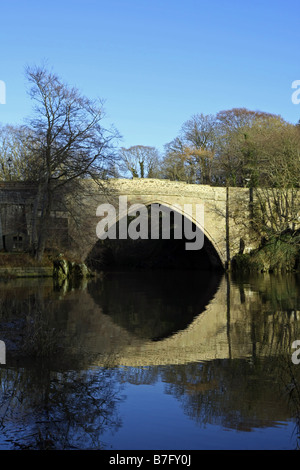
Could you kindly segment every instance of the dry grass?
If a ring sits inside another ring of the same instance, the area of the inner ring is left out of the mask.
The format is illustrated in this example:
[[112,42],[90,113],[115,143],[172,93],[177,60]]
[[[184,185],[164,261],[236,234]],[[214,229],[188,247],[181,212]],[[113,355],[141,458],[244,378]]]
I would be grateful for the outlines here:
[[26,253],[14,253],[0,252],[0,267],[6,268],[13,267],[32,267],[51,266],[52,262],[48,256],[44,256],[43,260],[40,262],[37,261],[28,254]]

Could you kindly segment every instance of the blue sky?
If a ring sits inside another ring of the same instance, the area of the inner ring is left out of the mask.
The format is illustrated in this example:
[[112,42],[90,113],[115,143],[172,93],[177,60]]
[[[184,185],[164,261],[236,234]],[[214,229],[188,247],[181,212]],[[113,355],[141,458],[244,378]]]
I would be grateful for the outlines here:
[[273,1],[193,0],[55,0],[49,2],[33,0],[0,0],[0,33],[1,45],[0,78],[6,85],[6,104],[0,104],[0,123],[20,124],[31,113],[32,105],[27,94],[28,86],[24,71],[26,65],[39,65],[44,62],[66,82],[79,88],[82,93],[90,98],[101,97],[105,100],[106,124],[113,123],[123,137],[122,146],[149,145],[160,149],[178,135],[181,125],[195,113],[214,114],[220,110],[242,107],[279,114],[288,121],[295,123],[300,119],[300,106],[292,103],[292,82],[300,79],[300,0]]

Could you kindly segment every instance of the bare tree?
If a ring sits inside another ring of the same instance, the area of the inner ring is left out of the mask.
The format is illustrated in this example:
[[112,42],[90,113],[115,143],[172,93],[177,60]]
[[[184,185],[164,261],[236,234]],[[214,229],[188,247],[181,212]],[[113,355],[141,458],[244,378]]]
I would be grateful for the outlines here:
[[172,181],[185,181],[191,183],[193,182],[194,173],[192,168],[186,164],[186,157],[184,145],[181,139],[180,140],[179,136],[164,146],[165,150],[163,159],[162,164],[162,170],[164,178],[170,179]]
[[[47,228],[55,196],[61,191],[68,191],[74,183],[86,178],[92,178],[98,181],[108,175],[116,157],[113,146],[117,133],[114,129],[108,130],[101,125],[104,117],[103,104],[101,100],[93,101],[81,95],[78,90],[63,83],[57,75],[48,71],[43,67],[27,67],[26,73],[30,86],[29,95],[35,103],[34,115],[29,122],[29,126],[31,138],[27,143],[32,155],[32,162],[35,168],[35,178],[38,185],[38,192],[33,217],[33,251],[36,259],[40,260],[43,254],[47,237]],[[37,214],[40,209],[41,214],[37,224]]]
[[210,115],[196,114],[183,124],[178,137],[165,146],[165,154],[163,164],[164,172],[165,176],[171,179],[187,181],[189,183],[194,183],[207,184],[211,183],[211,177],[212,163],[214,156],[214,148],[215,144],[214,139],[214,117]]
[[299,229],[300,199],[299,179],[300,171],[300,134],[299,129],[295,126],[286,122],[275,120],[268,127],[254,128],[252,130],[254,134],[253,139],[259,151],[259,166],[256,170],[260,172],[256,178],[257,182],[257,186],[254,191],[255,198],[259,204],[262,216],[258,221],[258,229],[267,236],[279,237],[283,233],[287,231],[294,233]]
[[159,155],[158,151],[155,147],[138,145],[127,148],[122,147],[120,150],[120,167],[121,173],[125,175],[129,173],[132,177],[149,178],[154,178],[159,177]]
[[4,126],[0,126],[0,180],[5,181],[23,181],[31,179],[30,168],[31,153],[29,153],[26,143],[29,137],[29,130],[24,126],[2,125]]
[[196,177],[196,181],[202,184],[207,184],[211,183],[212,174],[211,173],[215,147],[215,117],[212,115],[205,115],[201,113],[195,115],[189,120],[184,123],[181,130],[182,135],[182,139],[184,143],[187,162],[195,168]]
[[258,129],[269,129],[271,124],[275,121],[282,122],[282,117],[265,112],[249,110],[245,108],[233,108],[233,109],[221,111],[216,114],[216,166],[223,178],[223,183],[233,186],[246,186],[251,179],[251,186],[257,183],[256,179],[261,169],[260,154],[260,150],[256,136]]

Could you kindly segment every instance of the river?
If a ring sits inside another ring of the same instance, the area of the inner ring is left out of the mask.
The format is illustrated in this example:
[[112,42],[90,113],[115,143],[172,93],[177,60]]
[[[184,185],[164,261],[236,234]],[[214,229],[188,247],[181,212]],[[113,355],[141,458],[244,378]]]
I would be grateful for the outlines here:
[[300,366],[293,359],[293,341],[300,338],[300,297],[299,276],[262,274],[246,278],[193,270],[116,271],[104,273],[92,280],[58,286],[50,279],[17,279],[0,281],[0,339],[5,346],[5,355],[0,366],[0,449],[62,449],[151,450],[294,449],[298,447],[300,400],[298,385]]

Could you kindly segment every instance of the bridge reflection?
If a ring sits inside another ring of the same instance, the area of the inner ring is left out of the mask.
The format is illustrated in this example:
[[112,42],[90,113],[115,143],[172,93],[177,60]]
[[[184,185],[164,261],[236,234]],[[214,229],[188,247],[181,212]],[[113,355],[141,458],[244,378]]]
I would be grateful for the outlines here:
[[133,270],[106,272],[102,281],[101,290],[98,283],[89,283],[88,291],[95,302],[101,309],[104,314],[109,316],[115,324],[123,328],[131,334],[142,340],[160,341],[174,334],[178,331],[185,330],[194,320],[196,316],[201,314],[213,299],[217,292],[222,278],[221,274],[198,271],[178,270]]
[[50,355],[52,366],[56,363],[61,367],[88,367],[92,365],[129,366],[139,366],[179,364],[220,359],[246,358],[251,359],[268,355],[273,356],[290,350],[292,342],[299,338],[300,314],[299,279],[293,275],[281,279],[270,275],[262,275],[251,281],[232,281],[226,275],[206,276],[200,272],[158,272],[123,271],[107,273],[102,280],[87,281],[77,288],[67,284],[53,290],[52,280],[13,280],[0,284],[1,303],[0,308],[1,312],[0,339],[6,343],[7,363],[12,365],[16,357],[19,365],[29,357],[39,356],[44,353],[40,349],[57,342],[56,356]]

